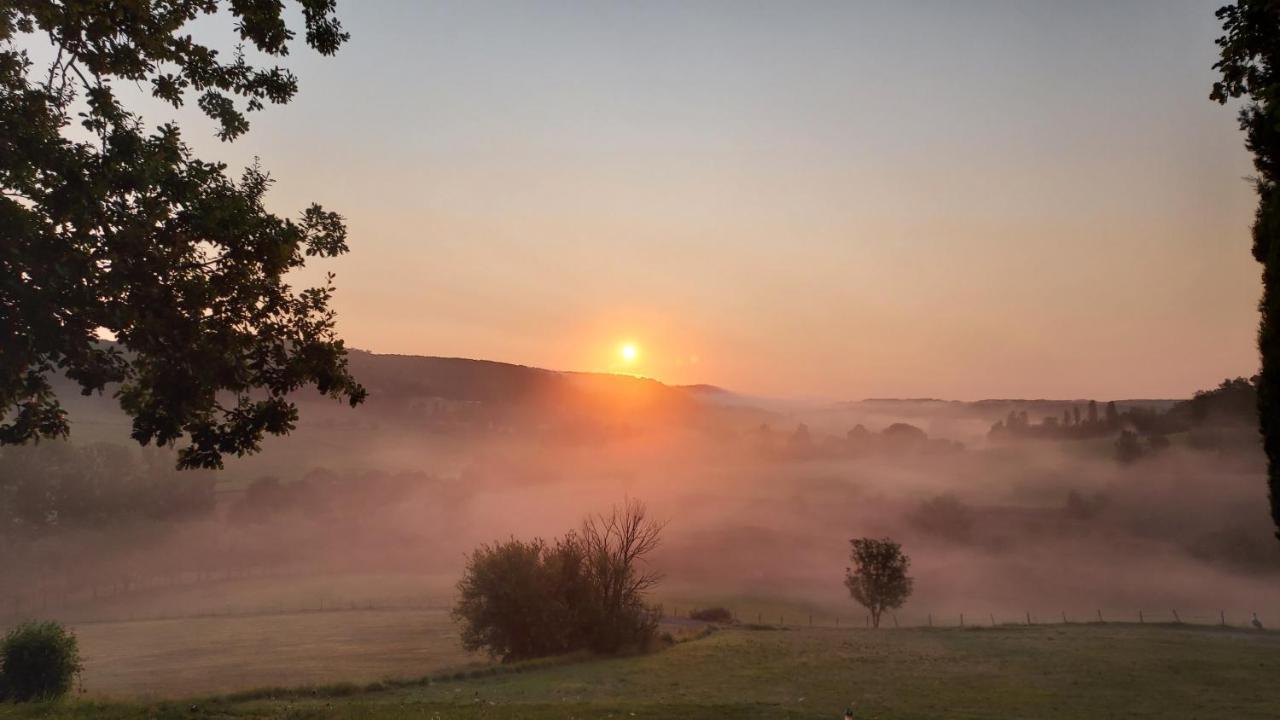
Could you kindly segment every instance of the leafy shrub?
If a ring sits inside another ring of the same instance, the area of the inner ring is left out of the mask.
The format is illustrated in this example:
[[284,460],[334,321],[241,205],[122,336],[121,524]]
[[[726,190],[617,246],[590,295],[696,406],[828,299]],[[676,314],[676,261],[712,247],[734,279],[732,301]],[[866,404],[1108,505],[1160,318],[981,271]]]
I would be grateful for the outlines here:
[[56,622],[34,622],[20,625],[12,629],[0,644],[0,692],[5,699],[19,702],[54,699],[67,694],[81,669],[78,645],[75,635]]
[[588,519],[577,533],[571,532],[552,543],[515,540],[479,547],[468,559],[453,616],[460,623],[463,647],[472,650],[483,649],[507,662],[584,650],[601,653],[647,650],[656,636],[658,613],[645,602],[645,593],[658,578],[639,567],[657,543],[661,525],[646,520],[643,505],[633,502],[609,515]]
[[728,624],[734,622],[734,618],[732,612],[726,608],[722,607],[713,607],[704,609],[697,610],[690,613],[690,619],[714,623]]

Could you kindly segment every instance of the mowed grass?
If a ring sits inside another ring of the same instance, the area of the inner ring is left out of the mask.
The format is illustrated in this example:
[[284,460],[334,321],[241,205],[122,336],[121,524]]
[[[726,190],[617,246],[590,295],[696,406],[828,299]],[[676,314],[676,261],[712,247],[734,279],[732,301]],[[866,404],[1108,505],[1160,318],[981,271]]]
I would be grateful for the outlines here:
[[483,658],[463,651],[446,609],[393,609],[269,614],[235,617],[206,617],[82,624],[74,626],[85,663],[81,682],[85,696],[97,698],[175,698],[234,691],[252,687],[312,685],[345,682],[365,683],[393,676],[414,675]]
[[46,705],[2,707],[0,718],[344,718],[378,720],[386,718],[470,719],[613,718],[833,718],[852,703],[859,718],[1280,718],[1280,634],[1193,626],[1066,625],[1057,626],[880,630],[850,629],[724,630],[652,655],[545,666],[518,672],[369,691],[354,688],[328,694],[268,692],[258,699],[239,701],[209,699],[157,704],[68,701]]

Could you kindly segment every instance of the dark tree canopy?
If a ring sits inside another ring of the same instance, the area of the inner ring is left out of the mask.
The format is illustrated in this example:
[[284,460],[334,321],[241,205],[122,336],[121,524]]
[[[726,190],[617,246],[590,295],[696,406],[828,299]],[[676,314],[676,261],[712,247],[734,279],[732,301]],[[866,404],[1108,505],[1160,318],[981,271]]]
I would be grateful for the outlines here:
[[1252,230],[1252,255],[1263,267],[1263,295],[1260,301],[1260,324],[1258,336],[1261,368],[1257,383],[1257,396],[1260,428],[1268,461],[1268,481],[1273,521],[1280,527],[1280,200],[1277,196],[1277,183],[1280,179],[1280,71],[1280,3],[1273,0],[1238,0],[1235,4],[1222,7],[1216,13],[1225,33],[1216,40],[1221,57],[1213,67],[1221,73],[1221,79],[1213,84],[1210,99],[1225,105],[1230,99],[1248,98],[1239,114],[1240,127],[1246,133],[1246,147],[1252,152],[1257,173],[1254,183],[1259,199]]
[[[68,435],[70,426],[49,379],[64,374],[86,394],[117,386],[120,405],[132,419],[132,437],[142,444],[190,440],[179,452],[179,467],[221,467],[224,455],[256,452],[265,433],[285,434],[294,428],[298,413],[288,395],[307,386],[355,406],[366,393],[348,372],[343,342],[335,335],[332,274],[323,286],[295,291],[284,278],[311,258],[346,253],[346,229],[342,217],[312,204],[296,220],[275,216],[262,203],[272,181],[255,165],[233,180],[224,164],[195,159],[172,123],[149,129],[115,94],[116,83],[135,85],[177,108],[189,99],[218,124],[218,137],[230,141],[248,130],[247,115],[271,103],[287,103],[297,91],[296,78],[284,67],[257,67],[246,60],[246,50],[270,59],[287,55],[295,32],[286,24],[284,3],[272,0],[134,2],[127,0],[11,0],[0,5],[0,370],[0,445]],[[335,0],[300,0],[306,45],[327,56],[348,39],[334,15]],[[229,10],[241,45],[230,58],[192,39],[187,23]],[[47,41],[53,60],[36,66],[25,47]]]
[[901,608],[913,590],[913,579],[907,575],[911,560],[902,552],[900,544],[890,539],[859,538],[850,540],[851,548],[850,559],[854,566],[846,570],[845,584],[854,600],[870,611],[873,626],[878,629],[883,611]]

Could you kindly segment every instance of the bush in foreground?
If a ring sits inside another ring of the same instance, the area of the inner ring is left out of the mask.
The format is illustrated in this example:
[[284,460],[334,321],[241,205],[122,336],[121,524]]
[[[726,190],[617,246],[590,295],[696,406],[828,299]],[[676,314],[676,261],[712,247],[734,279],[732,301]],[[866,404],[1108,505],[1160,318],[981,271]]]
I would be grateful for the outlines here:
[[6,700],[20,702],[55,699],[64,695],[70,690],[81,667],[77,640],[74,634],[57,622],[33,622],[20,625],[12,629],[0,644],[0,697]]
[[554,542],[512,540],[478,548],[468,559],[453,614],[461,626],[462,643],[467,650],[485,650],[506,662],[586,650],[606,654],[650,648],[656,637],[658,612],[644,601],[646,593],[658,579],[642,567],[648,554],[657,546],[661,525],[646,518],[644,505],[632,502],[612,513],[588,519],[578,532],[571,532]]

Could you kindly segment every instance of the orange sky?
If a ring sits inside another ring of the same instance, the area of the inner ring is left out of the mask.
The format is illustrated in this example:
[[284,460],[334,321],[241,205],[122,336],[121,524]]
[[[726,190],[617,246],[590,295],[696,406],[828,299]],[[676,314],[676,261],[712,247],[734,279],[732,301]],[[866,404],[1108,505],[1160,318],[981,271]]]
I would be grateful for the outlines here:
[[257,154],[278,181],[272,206],[295,212],[314,199],[348,216],[352,254],[317,268],[338,273],[340,328],[351,346],[377,351],[487,358],[562,369],[618,370],[617,345],[631,339],[644,350],[633,371],[671,382],[710,382],[750,393],[847,399],[870,396],[999,397],[1176,397],[1253,370],[1258,270],[1247,252],[1253,201],[1234,111],[1209,103],[1216,2],[1050,3],[788,4],[784,3],[502,4],[391,2],[342,6],[354,40],[334,58],[290,55],[303,89],[294,104],[260,113],[249,137],[228,147],[204,138],[200,121],[183,116],[200,150],[238,164]]

